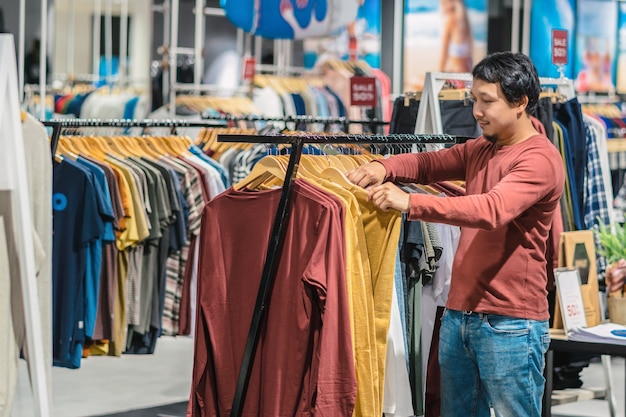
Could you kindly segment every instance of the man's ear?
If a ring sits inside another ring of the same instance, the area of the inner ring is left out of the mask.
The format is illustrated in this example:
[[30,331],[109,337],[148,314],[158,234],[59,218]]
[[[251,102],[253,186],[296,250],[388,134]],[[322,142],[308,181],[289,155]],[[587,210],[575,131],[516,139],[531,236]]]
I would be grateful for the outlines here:
[[515,104],[515,106],[519,109],[521,113],[524,113],[525,112],[529,102],[528,96],[523,95]]

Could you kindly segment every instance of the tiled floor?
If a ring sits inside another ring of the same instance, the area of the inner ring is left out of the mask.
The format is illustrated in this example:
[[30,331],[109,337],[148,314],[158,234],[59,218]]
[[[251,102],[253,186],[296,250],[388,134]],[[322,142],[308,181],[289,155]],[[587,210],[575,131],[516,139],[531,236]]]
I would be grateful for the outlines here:
[[[158,340],[157,349],[154,355],[130,355],[119,358],[101,357],[94,357],[84,360],[80,370],[53,368],[53,394],[52,417],[87,417],[185,401],[189,393],[193,353],[193,341],[189,338],[169,338],[165,337]],[[553,417],[610,417],[607,401],[591,400],[556,406],[552,407]],[[35,417],[31,392],[28,382],[27,367],[21,362],[17,394],[13,417]],[[613,387],[617,405],[617,417],[625,417],[624,359],[612,358]],[[599,362],[592,364],[582,372],[583,387],[604,387],[604,379],[602,367]]]

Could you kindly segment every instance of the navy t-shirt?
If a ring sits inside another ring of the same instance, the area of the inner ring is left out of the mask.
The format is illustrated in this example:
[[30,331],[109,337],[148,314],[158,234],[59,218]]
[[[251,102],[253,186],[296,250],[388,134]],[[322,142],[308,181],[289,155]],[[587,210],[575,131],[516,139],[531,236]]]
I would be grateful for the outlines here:
[[55,163],[53,169],[53,359],[54,365],[74,368],[79,366],[72,358],[75,350],[84,342],[84,308],[85,300],[84,285],[86,270],[86,254],[90,242],[100,237],[105,229],[98,208],[94,184],[85,171],[74,163],[65,160],[60,163]]

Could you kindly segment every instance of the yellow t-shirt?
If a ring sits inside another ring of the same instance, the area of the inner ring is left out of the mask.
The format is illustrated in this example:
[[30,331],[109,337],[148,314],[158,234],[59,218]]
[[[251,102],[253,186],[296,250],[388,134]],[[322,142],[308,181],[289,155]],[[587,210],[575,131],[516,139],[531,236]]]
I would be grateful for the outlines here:
[[336,184],[320,178],[309,180],[341,200],[345,208],[346,264],[347,287],[350,306],[351,325],[357,384],[357,396],[353,416],[358,417],[372,416],[377,417],[382,415],[382,405],[380,392],[379,373],[375,326],[374,303],[370,268],[365,238],[359,203],[351,192]]
[[395,263],[401,227],[401,212],[394,210],[384,211],[376,208],[372,202],[367,200],[367,192],[362,188],[355,186],[351,190],[359,202],[361,213],[361,218],[365,232],[365,237],[371,269],[371,279],[374,302],[376,339],[378,363],[379,387],[379,393],[380,403],[383,404],[385,366],[386,362],[386,349],[394,285]]

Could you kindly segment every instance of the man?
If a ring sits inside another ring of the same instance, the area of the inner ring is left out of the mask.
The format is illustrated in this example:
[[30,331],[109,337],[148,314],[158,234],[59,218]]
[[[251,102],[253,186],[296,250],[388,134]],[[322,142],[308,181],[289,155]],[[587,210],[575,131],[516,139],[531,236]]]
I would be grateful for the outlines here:
[[[399,155],[367,164],[346,174],[353,183],[368,188],[370,198],[381,210],[394,209],[408,213],[409,219],[445,223],[461,226],[461,236],[453,266],[450,292],[440,330],[441,403],[443,417],[490,416],[490,404],[497,416],[518,417],[540,416],[544,382],[544,355],[549,346],[546,259],[546,244],[553,216],[564,187],[564,169],[559,153],[549,140],[534,129],[529,115],[537,103],[540,91],[539,79],[533,63],[524,54],[505,52],[486,56],[473,70],[472,96],[474,101],[473,113],[483,131],[482,137],[436,152]],[[394,181],[426,184],[441,180],[465,180],[467,196],[446,198],[423,194],[407,194],[394,185]]]

